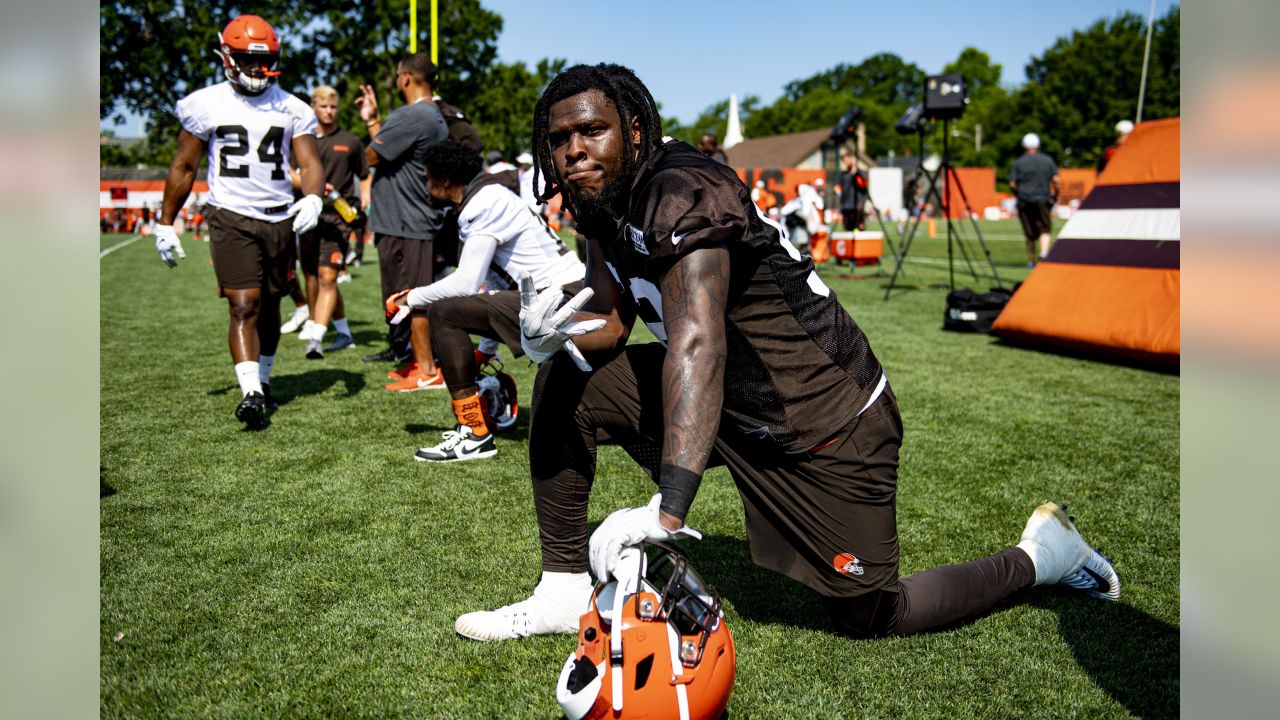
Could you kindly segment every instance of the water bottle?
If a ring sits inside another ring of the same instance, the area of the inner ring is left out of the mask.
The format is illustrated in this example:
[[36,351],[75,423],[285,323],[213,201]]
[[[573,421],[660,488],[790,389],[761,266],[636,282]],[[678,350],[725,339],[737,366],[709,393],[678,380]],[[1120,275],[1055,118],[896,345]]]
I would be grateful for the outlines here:
[[335,190],[330,193],[328,197],[335,209],[344,220],[349,223],[354,221],[359,213]]

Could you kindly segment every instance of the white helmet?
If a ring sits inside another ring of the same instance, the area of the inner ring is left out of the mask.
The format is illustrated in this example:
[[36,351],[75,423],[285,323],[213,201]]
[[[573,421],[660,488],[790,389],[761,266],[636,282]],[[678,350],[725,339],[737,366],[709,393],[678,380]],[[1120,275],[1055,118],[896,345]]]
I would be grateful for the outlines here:
[[1027,133],[1022,140],[1022,147],[1028,149],[1037,149],[1040,145],[1040,140],[1037,134],[1033,133]]
[[1131,133],[1134,129],[1134,123],[1131,121],[1126,119],[1118,122],[1115,126],[1115,131],[1117,135],[1126,135]]

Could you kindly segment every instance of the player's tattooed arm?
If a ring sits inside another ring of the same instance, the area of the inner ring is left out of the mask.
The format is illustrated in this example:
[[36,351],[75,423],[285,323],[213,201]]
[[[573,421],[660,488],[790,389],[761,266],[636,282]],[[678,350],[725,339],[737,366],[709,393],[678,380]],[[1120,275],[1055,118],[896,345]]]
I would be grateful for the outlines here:
[[159,221],[160,225],[172,225],[178,212],[185,203],[192,189],[199,164],[205,152],[205,141],[184,129],[179,131],[177,152],[169,169],[163,193],[162,207]]
[[622,302],[622,290],[606,265],[598,242],[580,234],[577,241],[585,243],[587,248],[585,285],[594,291],[593,298],[573,317],[574,321],[604,319],[607,324],[600,330],[576,337],[573,342],[582,352],[596,352],[620,350],[626,345],[635,317],[634,310],[629,303]]
[[668,349],[662,371],[664,430],[661,471],[659,481],[663,494],[663,523],[676,528],[681,524],[713,448],[724,398],[724,373],[727,352],[725,314],[730,280],[730,259],[728,250],[722,246],[697,249],[681,258],[663,276],[660,285]]

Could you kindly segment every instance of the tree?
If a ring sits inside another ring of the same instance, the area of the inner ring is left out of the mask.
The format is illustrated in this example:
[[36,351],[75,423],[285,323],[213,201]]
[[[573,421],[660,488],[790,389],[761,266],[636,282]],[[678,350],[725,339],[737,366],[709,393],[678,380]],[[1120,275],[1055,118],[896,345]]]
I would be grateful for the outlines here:
[[[1003,129],[993,138],[999,150],[998,166],[1006,168],[1016,155],[1019,141],[1025,132],[1036,132],[1041,136],[1042,150],[1054,156],[1060,166],[1095,166],[1103,150],[1114,141],[1114,124],[1121,119],[1135,117],[1146,31],[1145,18],[1134,13],[1122,13],[1111,20],[1099,20],[1086,29],[1061,38],[1026,66],[1027,82],[1013,95],[1013,108]],[[1175,6],[1154,24],[1151,57],[1144,109],[1144,119],[1178,116],[1180,105],[1180,6]]]
[[[224,0],[126,0],[100,8],[100,118],[118,115],[126,109],[148,118],[149,161],[162,166],[172,160],[178,128],[171,111],[176,101],[193,90],[223,80],[221,62],[213,52],[218,32],[241,10],[241,4]],[[333,84],[343,101],[338,114],[338,125],[365,132],[353,100],[360,83],[374,86],[384,113],[401,104],[393,86],[397,60],[408,54],[408,0],[387,0],[357,3],[330,0],[301,3],[290,0],[260,0],[252,11],[270,21],[282,38],[281,87],[304,97],[315,84]],[[523,65],[496,65],[496,40],[502,28],[502,17],[481,7],[479,0],[441,0],[439,4],[440,42],[439,94],[465,111],[490,146],[513,152],[527,147],[531,126],[528,116],[542,88],[563,64],[545,60],[532,72]],[[419,51],[430,48],[430,27],[420,20]]]
[[[862,110],[867,131],[867,152],[874,156],[897,149],[901,140],[893,133],[893,126],[909,104],[919,101],[925,75],[920,68],[890,53],[871,55],[856,65],[841,64],[812,76],[788,83],[783,96],[769,106],[760,107],[755,103],[749,108],[744,101],[744,135],[751,137],[800,132],[821,128],[832,128],[844,113],[856,106]],[[718,105],[712,107],[712,111],[720,110]]]

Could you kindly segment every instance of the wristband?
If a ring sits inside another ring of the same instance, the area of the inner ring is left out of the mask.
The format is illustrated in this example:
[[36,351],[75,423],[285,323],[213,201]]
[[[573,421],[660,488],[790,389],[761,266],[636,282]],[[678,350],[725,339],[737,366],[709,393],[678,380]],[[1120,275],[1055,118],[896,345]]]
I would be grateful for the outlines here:
[[659,491],[662,495],[660,510],[669,514],[679,519],[683,522],[695,496],[701,481],[701,475],[684,468],[669,464],[663,464],[660,469],[658,482]]

